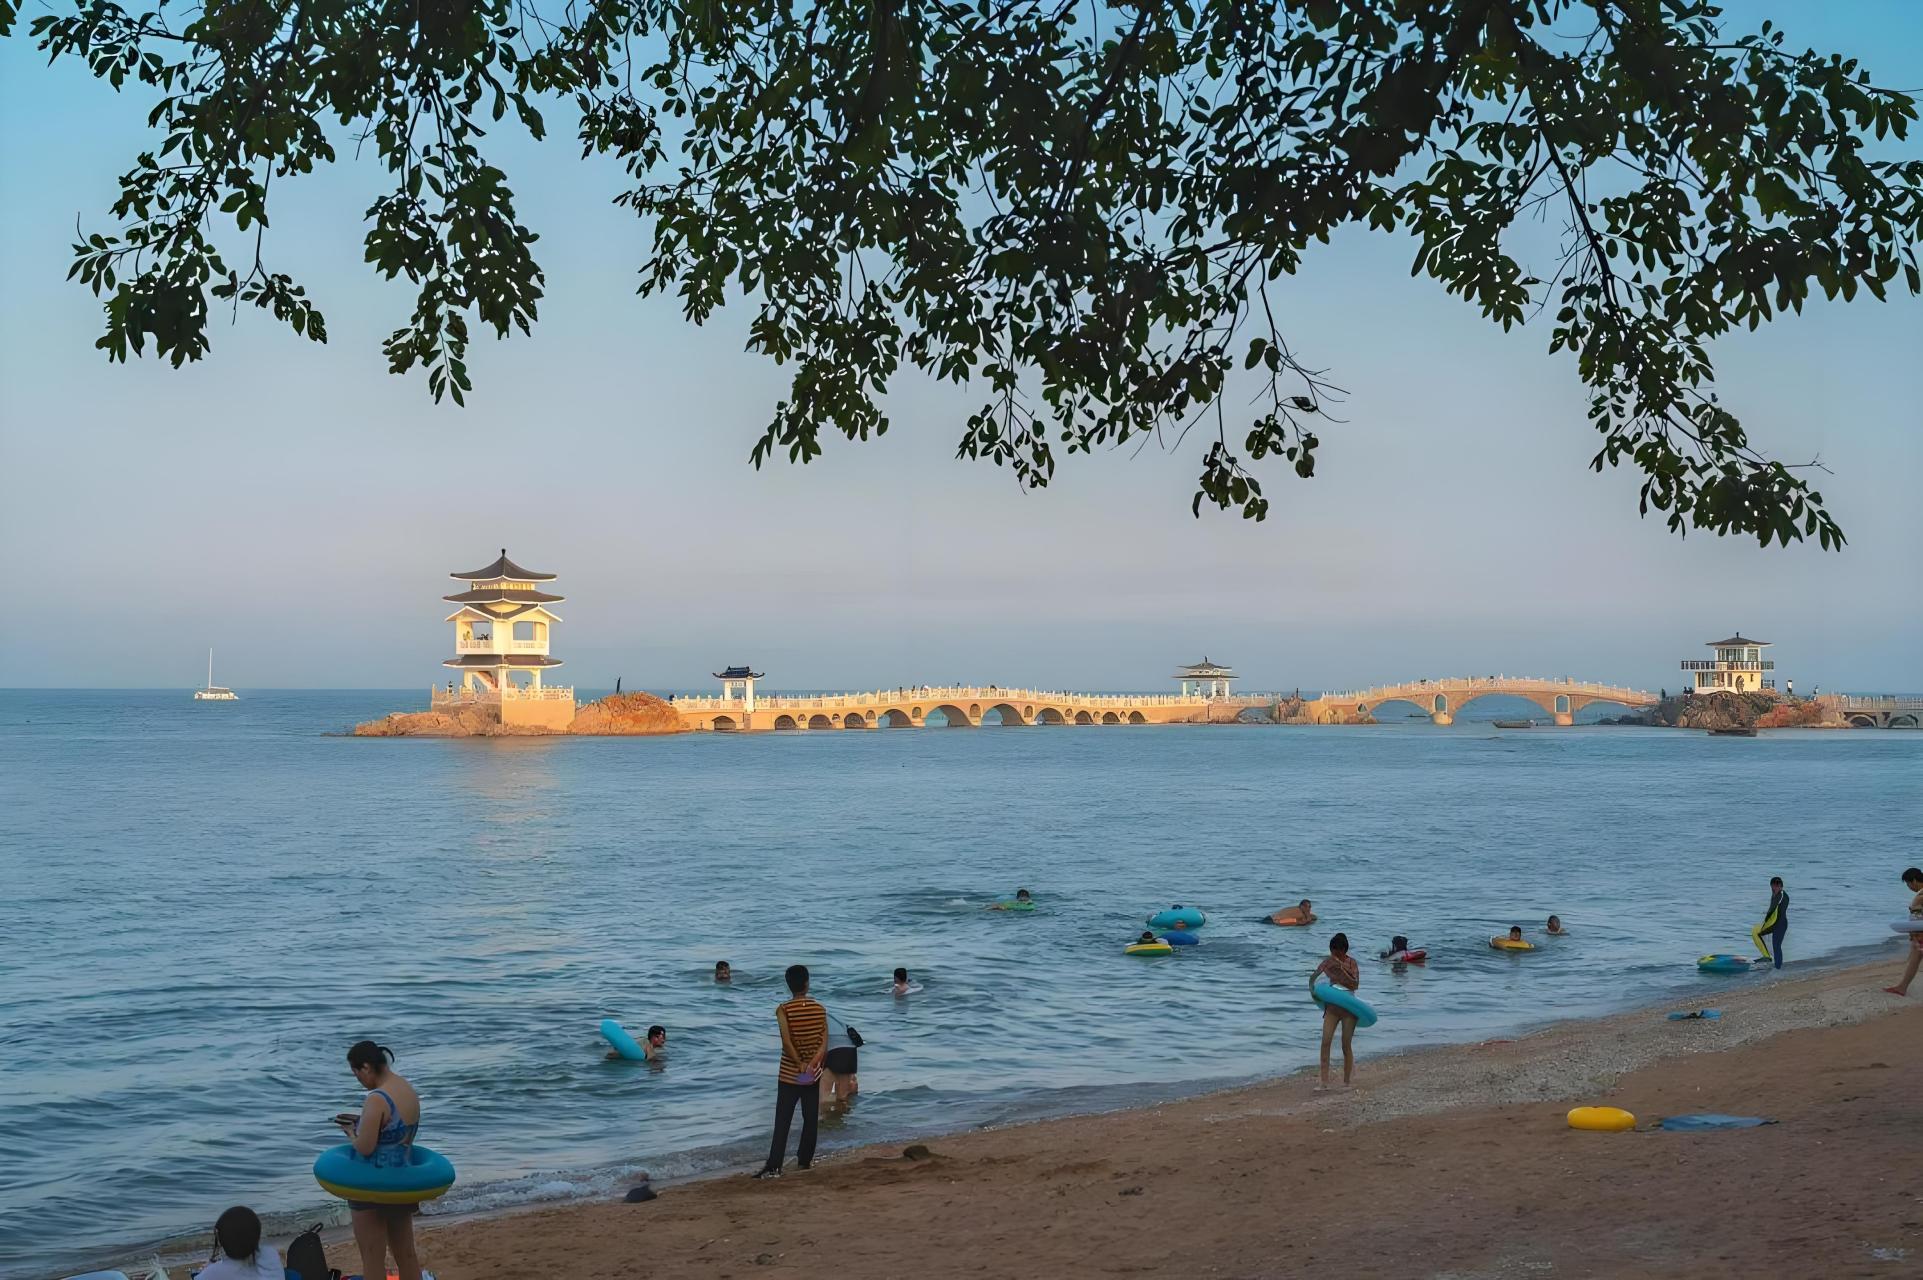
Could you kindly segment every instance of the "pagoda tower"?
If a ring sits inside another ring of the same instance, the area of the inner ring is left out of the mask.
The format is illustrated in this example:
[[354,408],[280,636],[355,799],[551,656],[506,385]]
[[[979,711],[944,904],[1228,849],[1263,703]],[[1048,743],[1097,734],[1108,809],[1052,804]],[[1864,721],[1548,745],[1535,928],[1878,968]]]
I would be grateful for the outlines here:
[[443,598],[459,607],[445,619],[455,626],[455,656],[442,665],[460,672],[460,689],[449,688],[445,699],[437,689],[435,701],[499,703],[503,722],[564,727],[573,717],[573,688],[544,684],[544,671],[563,665],[550,652],[551,625],[563,621],[547,607],[565,598],[540,589],[557,575],[527,570],[509,559],[504,547],[498,559],[481,569],[449,574],[465,588]]

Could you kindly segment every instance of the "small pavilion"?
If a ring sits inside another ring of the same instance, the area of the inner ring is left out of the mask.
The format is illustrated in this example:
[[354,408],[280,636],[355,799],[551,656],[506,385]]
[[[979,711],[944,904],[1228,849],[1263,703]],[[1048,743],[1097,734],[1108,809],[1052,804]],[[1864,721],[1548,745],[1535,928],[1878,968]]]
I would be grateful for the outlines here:
[[1711,660],[1687,659],[1682,661],[1681,669],[1693,675],[1692,693],[1703,694],[1721,692],[1757,692],[1776,687],[1773,674],[1766,677],[1764,673],[1774,671],[1774,661],[1762,657],[1762,650],[1772,643],[1745,638],[1739,632],[1726,639],[1706,643],[1714,651]]
[[[743,702],[743,711],[751,713],[755,710],[755,682],[766,674],[755,672],[747,664],[726,667],[723,672],[711,673],[721,681],[721,698],[725,701],[740,697]],[[742,686],[742,691],[738,696],[734,688],[738,685]]]
[[1201,662],[1180,667],[1173,678],[1180,682],[1182,696],[1209,699],[1227,698],[1230,693],[1230,682],[1238,677],[1232,669],[1213,662],[1205,656]]

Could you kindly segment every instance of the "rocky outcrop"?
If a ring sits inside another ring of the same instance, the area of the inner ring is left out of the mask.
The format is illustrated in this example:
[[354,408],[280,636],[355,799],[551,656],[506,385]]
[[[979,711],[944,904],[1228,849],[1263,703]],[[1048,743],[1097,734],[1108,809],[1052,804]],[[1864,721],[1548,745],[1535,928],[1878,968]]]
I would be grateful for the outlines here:
[[680,733],[684,730],[682,720],[671,704],[651,694],[637,692],[612,695],[581,707],[576,714],[567,732],[576,735],[632,736]]
[[450,711],[399,712],[356,726],[354,736],[381,737],[438,737],[451,738],[569,734],[591,736],[632,736],[670,734],[684,731],[679,715],[669,703],[648,693],[628,693],[607,697],[579,708],[566,730],[527,725],[504,725],[495,706],[466,706]]
[[1666,698],[1646,714],[1645,724],[1703,730],[1742,728],[1841,727],[1841,722],[1825,705],[1812,700],[1792,701],[1772,692],[1735,693],[1721,692]]
[[406,736],[454,738],[504,736],[539,736],[550,731],[534,726],[509,726],[501,723],[497,708],[469,705],[454,711],[396,712],[379,720],[362,723],[354,728],[353,736],[382,737],[401,737]]

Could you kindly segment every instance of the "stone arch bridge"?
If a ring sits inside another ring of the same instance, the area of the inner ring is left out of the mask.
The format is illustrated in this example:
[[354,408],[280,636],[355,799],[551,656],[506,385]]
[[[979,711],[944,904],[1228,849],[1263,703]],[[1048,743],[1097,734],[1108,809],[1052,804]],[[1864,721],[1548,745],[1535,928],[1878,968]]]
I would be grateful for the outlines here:
[[1158,694],[1121,695],[981,687],[917,687],[863,693],[761,696],[753,700],[699,696],[677,697],[672,702],[687,729],[712,731],[811,730],[946,727],[1081,725],[1134,725],[1201,722],[1210,719],[1231,719],[1246,707],[1269,705],[1273,698],[1208,699]]
[[1385,703],[1400,701],[1413,704],[1438,725],[1449,725],[1466,705],[1484,696],[1499,695],[1525,699],[1536,704],[1558,725],[1572,725],[1577,711],[1594,702],[1609,702],[1633,709],[1656,705],[1658,696],[1647,691],[1567,678],[1492,676],[1423,680],[1344,693],[1327,693],[1305,704],[1308,716],[1318,724],[1340,723],[1362,717],[1371,717]]

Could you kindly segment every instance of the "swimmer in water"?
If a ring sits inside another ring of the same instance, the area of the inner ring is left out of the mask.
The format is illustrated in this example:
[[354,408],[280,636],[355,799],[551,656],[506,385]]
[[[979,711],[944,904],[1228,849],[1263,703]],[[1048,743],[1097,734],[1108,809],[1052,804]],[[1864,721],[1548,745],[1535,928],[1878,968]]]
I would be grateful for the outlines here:
[[910,987],[908,973],[905,967],[899,967],[894,970],[892,992],[896,997],[903,997],[910,993]]
[[[1319,1091],[1330,1088],[1330,1050],[1336,1031],[1340,1028],[1343,1059],[1343,1088],[1350,1087],[1354,1066],[1352,1042],[1358,1016],[1333,1004],[1318,1003],[1322,1010]],[[1329,953],[1309,976],[1309,985],[1312,996],[1318,977],[1325,977],[1334,985],[1353,992],[1359,987],[1359,966],[1349,954],[1347,934],[1338,933],[1330,939]]]
[[1025,888],[1018,888],[1012,904],[1007,902],[997,902],[990,905],[989,910],[1008,910],[1012,906],[1033,906],[1033,900],[1029,890]]
[[1548,917],[1546,931],[1551,936],[1565,936],[1568,931],[1563,928],[1559,916],[1553,914]]
[[1151,930],[1144,930],[1138,939],[1136,944],[1151,944],[1159,941]]
[[1279,925],[1305,925],[1314,923],[1317,918],[1313,912],[1311,901],[1303,898],[1296,907],[1279,909],[1268,918],[1271,923]]
[[1386,959],[1410,950],[1408,938],[1402,935],[1395,935],[1387,949],[1379,953],[1379,958]]
[[1517,925],[1510,928],[1508,935],[1508,940],[1512,942],[1518,942],[1523,941],[1523,934],[1521,926]]
[[716,962],[714,969],[714,981],[719,984],[731,983],[732,977],[732,972],[730,963],[724,960]]
[[[645,1060],[649,1062],[658,1062],[663,1060],[666,1041],[665,1028],[658,1024],[650,1026],[641,1045]],[[618,1059],[623,1056],[616,1050],[610,1050],[605,1056],[609,1059]]]

